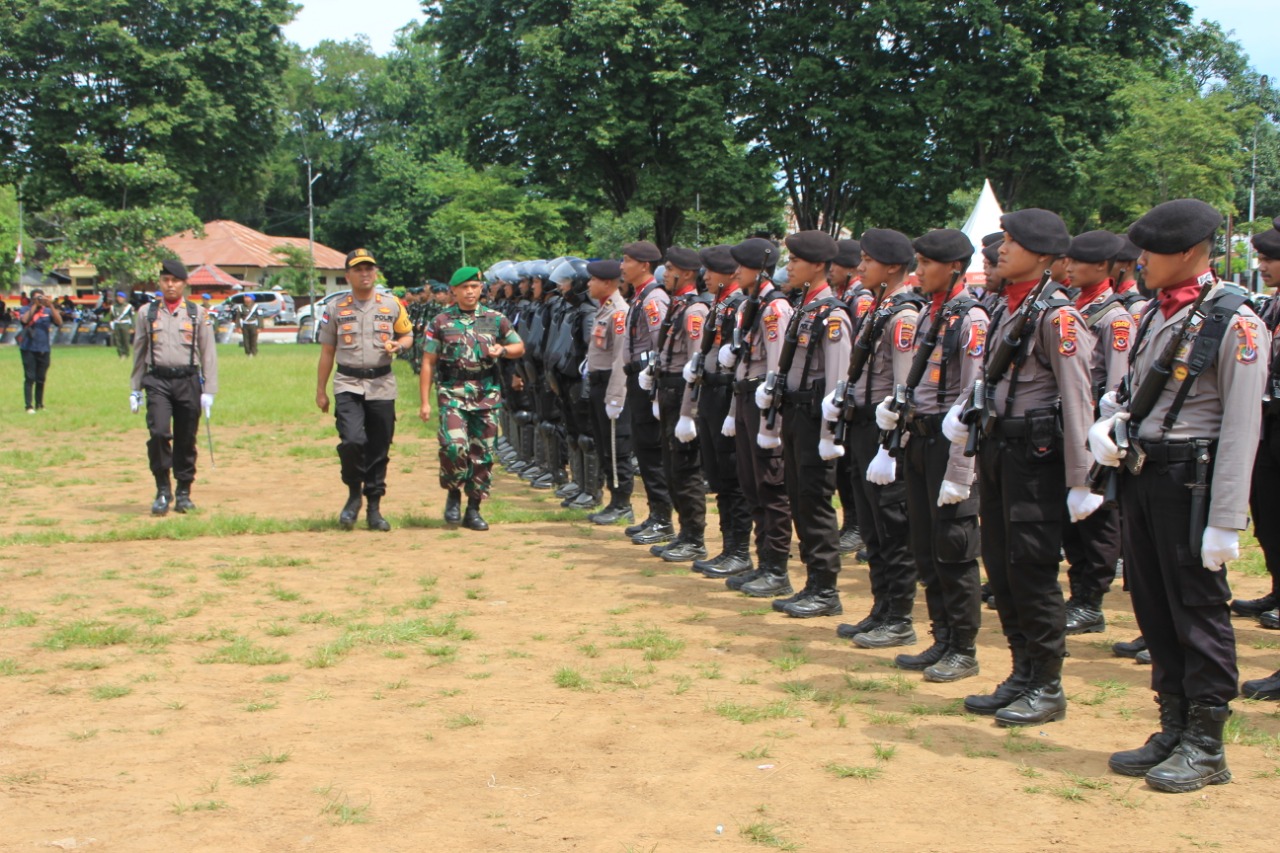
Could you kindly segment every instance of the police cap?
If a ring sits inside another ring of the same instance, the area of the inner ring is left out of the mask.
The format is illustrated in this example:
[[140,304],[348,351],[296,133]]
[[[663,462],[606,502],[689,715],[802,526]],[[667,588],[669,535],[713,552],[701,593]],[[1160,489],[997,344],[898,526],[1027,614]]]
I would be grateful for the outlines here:
[[1280,229],[1272,229],[1255,235],[1252,239],[1253,247],[1260,253],[1272,259],[1280,259]]
[[1138,247],[1125,235],[1118,235],[1122,241],[1122,245],[1116,256],[1116,260],[1122,263],[1129,263],[1137,260],[1142,255],[1142,250]]
[[703,266],[710,271],[725,274],[731,274],[735,272],[738,266],[731,252],[731,246],[723,244],[701,250],[699,256]]
[[788,236],[785,240],[785,244],[792,255],[803,260],[815,263],[824,263],[832,261],[836,256],[838,252],[836,241],[826,232],[815,230],[806,230]]
[[621,278],[621,265],[619,261],[612,259],[604,259],[589,262],[586,267],[588,275],[594,278],[605,280],[617,280]]
[[624,246],[622,250],[623,254],[641,262],[657,263],[663,260],[662,253],[655,244],[649,241],[637,241]]
[[1158,254],[1175,254],[1185,251],[1210,238],[1222,223],[1223,217],[1216,209],[1204,202],[1196,199],[1178,199],[1157,205],[1132,224],[1128,231],[1129,238],[1140,248]]
[[775,244],[764,238],[752,237],[730,248],[731,256],[741,266],[755,270],[765,270],[775,265],[778,258],[778,252]]
[[358,248],[347,254],[345,264],[347,270],[358,264],[365,263],[371,264],[376,266],[376,261],[370,252],[364,248]]
[[908,264],[913,260],[915,251],[909,238],[897,230],[872,228],[864,232],[860,240],[862,253],[883,264]]
[[922,256],[941,263],[949,263],[957,261],[966,261],[972,257],[974,248],[968,237],[962,232],[956,229],[934,229],[913,241],[913,249]]
[[179,259],[165,259],[162,263],[162,267],[160,275],[167,275],[185,281],[188,279],[188,271],[185,265]]
[[687,271],[697,271],[703,265],[698,252],[687,248],[673,247],[668,249],[666,256],[666,264]]
[[1001,243],[1003,240],[1003,231],[998,231],[987,234],[983,237],[981,241],[983,248],[985,248],[993,244]]
[[994,266],[998,263],[998,258],[999,250],[1003,244],[1003,238],[998,240],[987,245],[982,249],[982,253],[987,262]]
[[1029,208],[1004,214],[1001,218],[1001,225],[1013,241],[1034,254],[1059,256],[1065,254],[1071,243],[1071,237],[1062,218],[1054,212],[1038,208]]
[[831,263],[848,268],[855,268],[861,263],[861,247],[859,241],[854,239],[842,239],[837,241],[837,253]]
[[1110,232],[1102,230],[1095,230],[1080,234],[1073,238],[1066,253],[1068,258],[1087,263],[1109,262],[1115,258],[1123,247],[1123,239]]

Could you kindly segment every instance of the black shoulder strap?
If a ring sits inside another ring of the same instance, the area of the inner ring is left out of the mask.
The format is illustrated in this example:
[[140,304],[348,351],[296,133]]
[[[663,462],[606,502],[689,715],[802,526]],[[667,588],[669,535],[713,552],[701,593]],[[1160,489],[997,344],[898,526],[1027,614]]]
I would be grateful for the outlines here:
[[812,310],[815,315],[809,329],[809,339],[805,348],[805,358],[798,386],[798,390],[806,390],[808,376],[811,366],[815,342],[821,333],[825,333],[825,327],[828,319],[833,310],[838,307],[845,307],[843,303],[833,295],[815,301],[810,305],[797,310]]
[[1107,310],[1113,305],[1124,302],[1120,294],[1112,293],[1103,300],[1089,305],[1081,312],[1087,326],[1091,329],[1095,328],[1101,321]]
[[1162,436],[1168,433],[1174,426],[1196,378],[1214,364],[1221,343],[1225,336],[1233,318],[1239,310],[1248,300],[1246,295],[1233,288],[1225,290],[1210,303],[1205,312],[1205,318],[1197,332],[1187,360],[1188,373],[1179,386],[1169,410],[1161,424]]
[[[940,343],[941,349],[939,375],[937,386],[937,403],[945,411],[945,398],[947,387],[948,368],[959,348],[960,332],[964,324],[963,320],[974,307],[980,307],[980,302],[970,295],[953,301],[946,311],[945,329]],[[954,323],[951,318],[956,318]]]

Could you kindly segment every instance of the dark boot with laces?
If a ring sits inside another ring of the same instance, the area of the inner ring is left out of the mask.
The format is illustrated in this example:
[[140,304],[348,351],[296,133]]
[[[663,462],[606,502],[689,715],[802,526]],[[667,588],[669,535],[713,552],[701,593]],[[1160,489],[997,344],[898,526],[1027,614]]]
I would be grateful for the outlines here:
[[1187,721],[1187,697],[1175,694],[1157,694],[1155,700],[1159,706],[1161,730],[1150,735],[1142,747],[1113,753],[1108,762],[1110,769],[1118,774],[1138,777],[1143,776],[1170,757],[1179,743]]
[[1188,706],[1186,727],[1177,746],[1168,758],[1145,774],[1146,783],[1157,790],[1174,793],[1184,793],[1198,790],[1208,785],[1224,784],[1231,781],[1232,775],[1226,763],[1223,741],[1224,726],[1231,714],[1229,705],[1212,706],[1191,702]]

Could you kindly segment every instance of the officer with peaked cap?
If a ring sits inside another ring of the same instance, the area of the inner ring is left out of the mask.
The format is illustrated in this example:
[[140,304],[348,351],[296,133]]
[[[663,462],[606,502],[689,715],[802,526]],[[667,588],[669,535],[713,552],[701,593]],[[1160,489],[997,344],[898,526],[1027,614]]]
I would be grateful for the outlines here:
[[632,443],[632,420],[625,408],[631,404],[626,371],[629,309],[619,291],[623,274],[621,264],[615,260],[597,260],[586,265],[590,299],[597,305],[589,331],[586,364],[593,438],[600,469],[605,473],[611,497],[606,508],[614,511],[615,519],[632,515],[631,498],[633,490]]
[[[1119,468],[1126,573],[1137,620],[1153,660],[1152,683],[1160,708],[1161,729],[1141,747],[1113,754],[1108,764],[1116,773],[1144,777],[1149,785],[1163,791],[1184,792],[1231,780],[1223,749],[1223,729],[1238,691],[1235,640],[1226,603],[1231,597],[1224,564],[1238,556],[1238,535],[1248,521],[1247,492],[1261,429],[1257,406],[1265,391],[1270,335],[1240,289],[1217,283],[1209,264],[1221,215],[1209,205],[1191,198],[1158,204],[1129,228],[1129,238],[1142,249],[1147,286],[1158,294],[1137,331],[1123,404],[1110,394],[1102,402],[1103,417],[1089,431],[1089,446],[1098,464]],[[1116,421],[1128,420],[1131,447],[1125,454],[1112,439]],[[1139,470],[1122,466],[1123,457],[1140,449],[1146,460]],[[1147,414],[1136,404],[1156,400]],[[1171,354],[1172,364],[1154,366]]]

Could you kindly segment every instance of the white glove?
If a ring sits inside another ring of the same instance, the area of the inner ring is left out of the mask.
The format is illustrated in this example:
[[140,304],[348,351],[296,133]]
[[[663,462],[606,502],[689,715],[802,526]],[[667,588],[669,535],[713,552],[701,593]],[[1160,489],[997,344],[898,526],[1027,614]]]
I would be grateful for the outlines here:
[[200,396],[200,402],[205,418],[211,418],[211,410],[214,403],[214,394],[202,393]]
[[1101,419],[1093,424],[1088,431],[1088,442],[1090,450],[1095,460],[1099,465],[1111,467],[1118,467],[1125,454],[1118,447],[1112,439],[1110,434],[1114,427],[1116,421],[1120,419],[1128,420],[1128,413],[1121,412],[1106,418]]
[[1110,391],[1103,395],[1099,402],[1099,409],[1101,417],[1104,419],[1111,417],[1121,410],[1121,405],[1117,399],[1117,395],[1115,391]]
[[660,419],[660,407],[658,401],[653,401],[651,405],[651,410],[653,418],[656,420]]
[[960,420],[962,409],[961,404],[955,404],[947,413],[942,424],[942,431],[945,437],[953,444],[966,444],[970,428]]
[[717,358],[720,365],[726,369],[733,368],[735,363],[736,358],[733,352],[731,344],[725,344],[720,347]]
[[140,410],[143,400],[142,392],[138,391],[132,391],[130,394],[130,401],[129,399],[130,410],[132,414],[137,414]]
[[1103,497],[1093,493],[1087,486],[1075,486],[1070,488],[1067,497],[1067,505],[1071,521],[1075,523],[1085,519],[1100,507],[1103,501]]
[[585,382],[589,381],[589,373],[587,361],[584,359],[579,366],[579,370],[582,381]]
[[606,402],[605,409],[608,420],[617,421],[624,409],[624,403],[620,403]]
[[682,443],[688,443],[697,438],[697,429],[695,421],[691,417],[685,416],[680,416],[674,429],[674,436]]
[[781,438],[777,436],[770,436],[760,432],[757,436],[757,444],[761,449],[771,450],[780,447],[782,443]]
[[885,448],[881,447],[867,468],[866,479],[875,485],[884,486],[891,484],[894,480],[896,475],[896,461]]
[[835,392],[834,390],[822,398],[821,405],[822,416],[824,421],[833,422],[839,420],[841,413],[841,409],[834,404],[834,398]]
[[682,371],[682,376],[686,383],[693,383],[696,378],[695,366],[693,360],[690,360],[685,366]]
[[1205,530],[1202,539],[1201,557],[1203,566],[1210,571],[1216,571],[1223,568],[1223,563],[1239,558],[1239,531],[1232,529],[1213,526],[1208,526]]
[[877,425],[880,430],[887,431],[895,429],[900,419],[900,413],[890,410],[890,406],[894,398],[890,396],[885,398],[877,407],[875,411],[875,416]]
[[645,369],[638,374],[637,379],[640,389],[647,391],[652,391],[654,384],[654,375],[652,370]]
[[820,457],[825,461],[829,461],[845,456],[845,448],[837,444],[830,438],[824,437],[819,440],[818,450]]
[[769,407],[769,400],[764,383],[761,383],[756,389],[754,397],[757,407],[763,411]]
[[943,479],[937,500],[937,506],[941,507],[953,504],[959,503],[969,498],[971,487],[967,485],[961,485],[951,481]]
[[736,436],[736,419],[733,415],[729,415],[725,419],[722,425],[721,434],[726,437],[732,437]]

